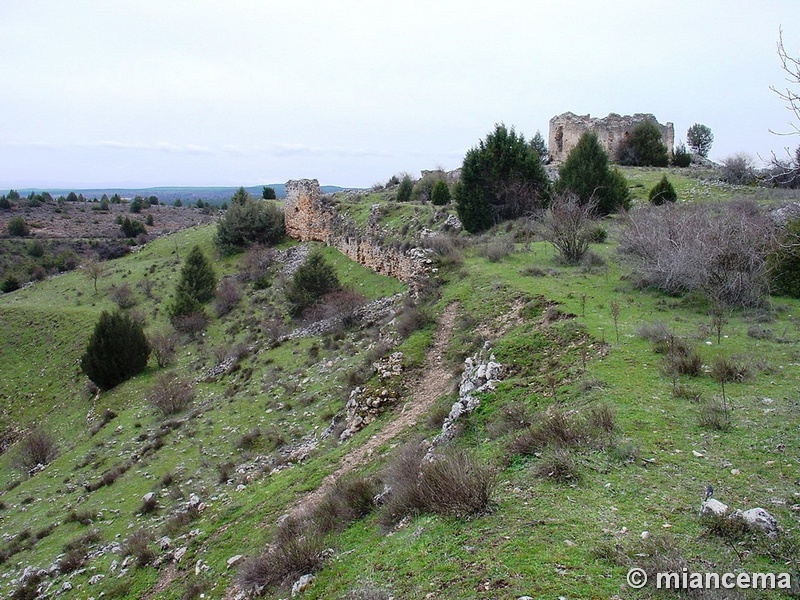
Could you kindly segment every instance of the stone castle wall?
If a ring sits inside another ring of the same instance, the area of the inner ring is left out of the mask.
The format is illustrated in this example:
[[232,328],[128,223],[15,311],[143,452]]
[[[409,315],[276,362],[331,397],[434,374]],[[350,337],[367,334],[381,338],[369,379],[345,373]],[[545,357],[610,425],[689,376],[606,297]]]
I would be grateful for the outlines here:
[[376,239],[365,234],[361,235],[354,233],[336,211],[335,206],[322,195],[317,180],[290,180],[286,183],[285,214],[285,223],[287,234],[294,239],[301,241],[318,241],[334,247],[353,260],[378,273],[392,277],[409,284],[413,292],[416,283],[427,274],[428,263],[423,252],[418,249],[404,251],[395,248],[382,246]]
[[552,161],[559,162],[565,159],[568,154],[577,144],[582,134],[586,131],[593,131],[597,134],[599,142],[604,148],[612,161],[616,160],[617,153],[620,146],[635,126],[643,122],[649,121],[655,124],[661,132],[663,142],[672,157],[674,142],[674,125],[669,122],[664,125],[660,124],[652,114],[637,113],[631,116],[623,116],[613,113],[604,118],[593,118],[589,115],[582,116],[568,112],[552,118],[549,123],[549,143],[548,152]]

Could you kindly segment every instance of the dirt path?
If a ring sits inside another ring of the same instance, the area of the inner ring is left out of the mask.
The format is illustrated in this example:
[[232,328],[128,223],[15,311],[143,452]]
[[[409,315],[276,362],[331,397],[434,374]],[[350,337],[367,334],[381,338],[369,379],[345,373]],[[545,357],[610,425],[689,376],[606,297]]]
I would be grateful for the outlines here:
[[361,445],[353,449],[343,457],[338,468],[333,472],[325,477],[318,488],[299,499],[290,509],[290,514],[301,513],[321,500],[337,479],[369,461],[375,450],[408,428],[414,426],[422,415],[432,406],[436,399],[449,392],[452,374],[444,365],[443,355],[447,347],[454,325],[457,313],[457,304],[451,304],[446,307],[439,321],[432,345],[428,351],[421,370],[422,374],[418,380],[410,383],[411,395],[396,418],[387,424]]

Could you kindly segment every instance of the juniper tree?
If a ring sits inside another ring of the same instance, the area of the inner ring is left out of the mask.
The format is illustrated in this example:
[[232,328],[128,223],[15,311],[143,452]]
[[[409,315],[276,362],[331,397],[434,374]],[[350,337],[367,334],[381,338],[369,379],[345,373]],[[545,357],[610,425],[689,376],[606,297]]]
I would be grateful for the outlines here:
[[301,315],[305,309],[311,306],[325,295],[340,288],[338,277],[332,265],[327,262],[322,254],[318,252],[312,252],[294,273],[293,277],[286,290],[286,296],[291,314],[296,317]]
[[103,311],[95,327],[81,361],[81,369],[100,389],[107,390],[112,388],[140,372],[145,368],[150,352],[150,347],[140,324],[130,317],[120,312],[112,313]]
[[654,205],[661,205],[667,202],[673,203],[677,201],[677,194],[674,188],[665,175],[664,175],[658,183],[650,190],[648,198],[650,203]]
[[442,206],[450,203],[451,197],[448,185],[444,180],[441,179],[436,181],[431,190],[430,198],[433,205]]
[[549,180],[541,163],[539,155],[521,134],[517,134],[514,129],[498,123],[493,131],[475,147],[468,151],[463,161],[460,181],[455,192],[455,199],[458,215],[467,231],[473,233],[483,231],[502,221],[517,218],[534,212],[546,206],[549,202],[550,188]]
[[595,133],[590,131],[584,133],[559,168],[559,178],[556,184],[556,191],[560,193],[570,192],[576,195],[582,204],[596,201],[598,215],[606,215],[628,207],[629,201],[629,194],[627,182],[622,174],[615,168],[610,168],[607,154],[600,144]]

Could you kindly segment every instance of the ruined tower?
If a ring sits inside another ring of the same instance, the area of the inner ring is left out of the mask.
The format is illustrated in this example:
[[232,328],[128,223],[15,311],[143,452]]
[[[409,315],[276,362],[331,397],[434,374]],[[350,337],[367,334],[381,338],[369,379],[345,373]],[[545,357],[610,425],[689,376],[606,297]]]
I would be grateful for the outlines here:
[[548,150],[551,160],[555,162],[563,161],[585,131],[594,131],[597,135],[599,142],[608,154],[611,161],[615,161],[619,147],[636,125],[648,121],[654,123],[660,130],[663,142],[671,158],[674,144],[674,128],[672,123],[668,122],[664,125],[660,124],[652,114],[637,113],[631,116],[624,116],[613,113],[604,118],[593,118],[589,115],[582,116],[567,112],[551,119],[549,123],[549,145]]

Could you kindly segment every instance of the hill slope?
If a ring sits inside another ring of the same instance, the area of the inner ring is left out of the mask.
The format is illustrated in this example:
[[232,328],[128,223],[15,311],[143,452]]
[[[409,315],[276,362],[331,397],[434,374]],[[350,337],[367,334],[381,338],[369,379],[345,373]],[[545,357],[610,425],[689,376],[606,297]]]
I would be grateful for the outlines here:
[[[624,583],[628,568],[797,572],[800,483],[798,477],[800,301],[778,298],[771,310],[731,311],[718,341],[704,301],[635,289],[615,259],[613,243],[593,244],[594,260],[582,266],[564,266],[519,223],[477,240],[438,240],[436,284],[417,303],[395,300],[396,317],[381,315],[318,334],[308,330],[279,342],[275,335],[301,325],[280,319],[287,257],[304,246],[288,243],[260,284],[241,280],[242,300],[198,337],[179,340],[173,366],[161,370],[152,359],[146,372],[98,397],[88,392],[77,363],[98,312],[114,307],[106,292],[126,282],[137,292],[136,310],[151,332],[168,330],[165,308],[177,280],[181,257],[196,243],[212,256],[211,227],[200,227],[155,240],[135,254],[113,261],[97,296],[81,272],[65,274],[0,298],[4,438],[12,440],[38,424],[58,441],[59,457],[29,478],[13,467],[19,443],[0,457],[2,542],[0,587],[68,597],[152,598],[239,597],[242,586],[271,574],[292,543],[302,566],[260,591],[268,598],[285,598],[301,573],[316,571],[302,598],[399,598],[640,597]],[[413,458],[434,440],[454,402],[465,361],[487,345],[505,375],[478,396],[478,407],[456,420],[451,441],[436,447],[440,465],[456,464],[459,486],[403,488],[410,481],[454,481]],[[774,540],[697,518],[705,484],[732,509],[762,506],[775,516],[783,532]],[[643,335],[665,327],[697,351],[703,366],[696,375],[665,376],[662,356]],[[187,410],[165,420],[145,400],[165,369],[194,382],[195,400]],[[327,247],[341,280],[371,301],[396,295],[405,286],[370,272]],[[725,387],[730,423],[707,418],[722,392],[707,370],[718,355],[740,363],[748,375]],[[441,222],[430,206],[387,205],[382,218],[397,235]],[[348,399],[398,398],[378,404],[364,428],[339,444]],[[222,277],[246,272],[250,259],[240,256],[215,262]],[[454,499],[470,497],[485,483],[490,502],[455,510]],[[355,502],[374,493],[383,493],[382,505]],[[136,284],[144,278],[151,281],[149,298]],[[492,469],[495,482],[476,476]],[[364,207],[353,205],[355,223]]]

